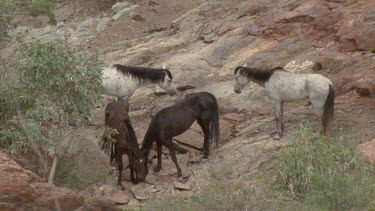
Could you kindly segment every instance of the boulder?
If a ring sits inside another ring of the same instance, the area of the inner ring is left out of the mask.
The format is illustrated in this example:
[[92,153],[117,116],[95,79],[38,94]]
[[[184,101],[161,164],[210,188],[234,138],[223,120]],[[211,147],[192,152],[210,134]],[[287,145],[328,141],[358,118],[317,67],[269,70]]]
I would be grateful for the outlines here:
[[129,14],[139,6],[140,5],[131,5],[131,6],[121,9],[120,11],[113,16],[112,15],[112,20],[115,21],[116,21],[121,17],[125,15]]
[[112,11],[115,13],[119,13],[122,9],[131,5],[131,3],[129,2],[118,2],[112,6]]
[[107,28],[111,20],[111,18],[107,17],[102,17],[104,18],[100,19],[98,24],[96,28],[97,31],[102,31]]

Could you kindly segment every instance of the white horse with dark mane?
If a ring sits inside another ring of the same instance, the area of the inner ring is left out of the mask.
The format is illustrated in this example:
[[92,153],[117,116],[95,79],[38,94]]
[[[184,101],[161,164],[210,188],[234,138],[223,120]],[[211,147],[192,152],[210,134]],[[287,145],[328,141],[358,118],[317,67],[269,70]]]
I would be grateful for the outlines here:
[[240,95],[242,89],[251,81],[265,88],[266,95],[270,98],[276,113],[276,121],[278,138],[282,137],[284,130],[282,116],[283,118],[283,105],[284,101],[295,101],[309,98],[317,115],[321,118],[323,127],[322,133],[328,136],[333,118],[334,108],[334,89],[331,81],[327,78],[319,74],[297,74],[289,72],[280,67],[265,70],[243,66],[243,67],[240,66],[235,69],[235,80],[234,91]]
[[116,64],[111,67],[106,68],[103,70],[102,83],[105,90],[105,94],[115,96],[120,100],[124,100],[128,101],[133,94],[135,90],[141,87],[151,84],[157,84],[170,95],[174,95],[176,93],[176,89],[174,84],[172,75],[170,71],[164,67],[162,69],[141,67],[125,66],[120,64]]

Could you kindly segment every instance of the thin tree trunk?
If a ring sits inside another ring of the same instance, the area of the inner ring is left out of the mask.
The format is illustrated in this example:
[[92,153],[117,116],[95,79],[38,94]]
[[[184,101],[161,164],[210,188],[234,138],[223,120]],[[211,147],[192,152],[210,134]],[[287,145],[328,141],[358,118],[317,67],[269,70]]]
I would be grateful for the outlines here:
[[58,156],[56,152],[54,155],[54,156],[52,165],[49,176],[48,180],[48,184],[53,184],[53,181],[57,165],[58,161]]

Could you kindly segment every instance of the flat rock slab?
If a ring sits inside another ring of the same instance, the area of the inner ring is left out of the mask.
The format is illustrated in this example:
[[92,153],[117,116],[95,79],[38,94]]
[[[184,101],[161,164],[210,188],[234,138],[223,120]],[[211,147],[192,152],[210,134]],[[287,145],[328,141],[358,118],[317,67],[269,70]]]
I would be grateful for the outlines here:
[[116,191],[118,192],[114,193],[112,197],[111,196],[112,200],[116,203],[114,204],[127,204],[129,202],[129,198],[130,198],[125,192],[121,191]]
[[178,142],[184,144],[182,145],[187,145],[197,149],[201,149],[203,147],[204,137],[199,133],[191,129],[189,129],[184,133],[178,136],[174,137],[174,141],[175,140]]
[[184,190],[191,190],[191,186],[190,185],[181,183],[182,182],[175,181],[173,184],[175,189]]

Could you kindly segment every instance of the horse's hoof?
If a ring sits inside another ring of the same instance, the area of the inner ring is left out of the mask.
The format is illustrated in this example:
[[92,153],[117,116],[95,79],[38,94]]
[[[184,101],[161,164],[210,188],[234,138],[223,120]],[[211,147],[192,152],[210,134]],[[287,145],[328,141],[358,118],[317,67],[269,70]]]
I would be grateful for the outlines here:
[[135,185],[138,184],[138,181],[130,181],[133,182],[131,183]]
[[156,168],[155,167],[154,172],[159,173],[161,169],[162,168]]

